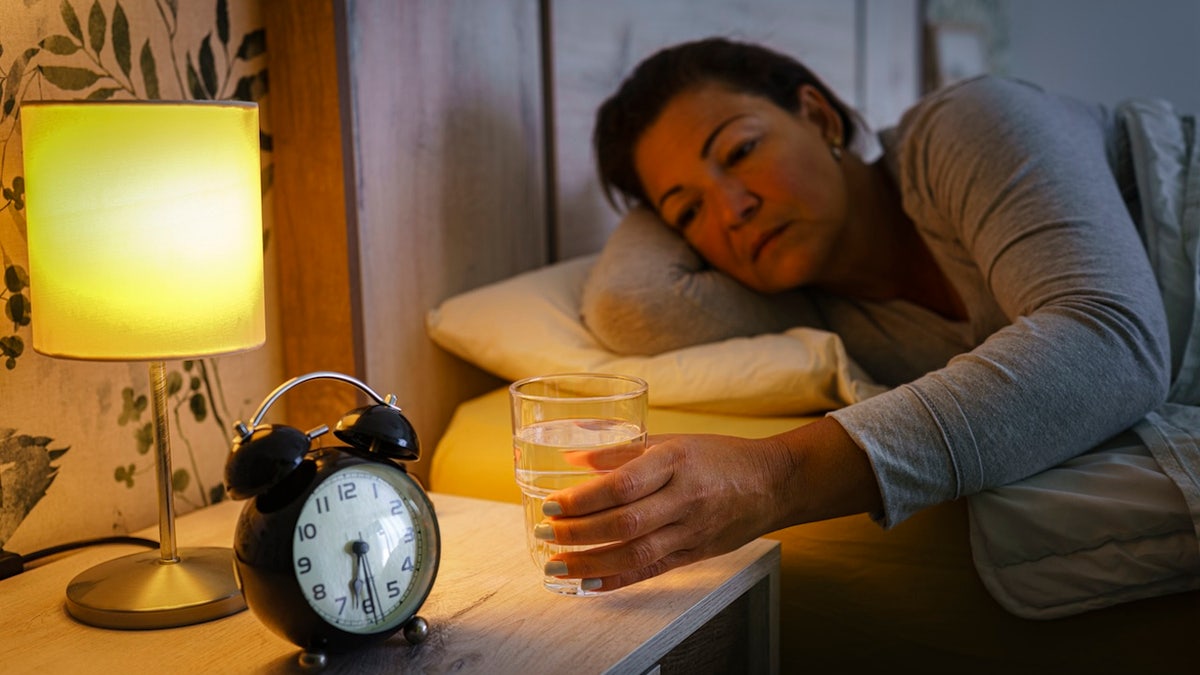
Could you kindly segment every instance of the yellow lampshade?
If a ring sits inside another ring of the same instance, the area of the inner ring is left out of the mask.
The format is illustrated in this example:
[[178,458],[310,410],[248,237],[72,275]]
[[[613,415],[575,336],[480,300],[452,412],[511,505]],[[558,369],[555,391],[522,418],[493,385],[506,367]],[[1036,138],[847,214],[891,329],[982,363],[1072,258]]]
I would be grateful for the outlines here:
[[25,102],[21,108],[28,237],[33,349],[50,356],[102,360],[164,360],[198,357],[250,349],[265,342],[258,107],[254,104],[227,102]]

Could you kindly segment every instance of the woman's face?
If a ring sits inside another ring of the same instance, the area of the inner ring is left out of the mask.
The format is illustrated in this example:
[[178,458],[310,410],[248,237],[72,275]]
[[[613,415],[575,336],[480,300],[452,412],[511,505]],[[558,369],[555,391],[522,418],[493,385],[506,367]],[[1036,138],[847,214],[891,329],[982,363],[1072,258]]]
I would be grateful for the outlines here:
[[839,119],[824,97],[808,85],[799,88],[800,109],[792,114],[765,98],[713,84],[685,91],[674,98],[634,145],[634,163],[646,194],[662,218],[681,233],[708,262],[751,288],[764,292],[778,292],[818,281],[846,221],[847,196],[841,168],[830,152],[830,140],[843,138]]

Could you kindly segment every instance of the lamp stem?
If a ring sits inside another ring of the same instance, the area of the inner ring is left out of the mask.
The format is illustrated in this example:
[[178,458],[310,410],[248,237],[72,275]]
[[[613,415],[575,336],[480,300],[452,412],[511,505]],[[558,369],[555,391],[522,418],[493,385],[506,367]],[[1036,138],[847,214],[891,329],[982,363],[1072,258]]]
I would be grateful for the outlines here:
[[170,440],[167,404],[167,390],[164,361],[152,361],[149,366],[149,374],[152,393],[153,422],[156,462],[156,474],[158,482],[160,546],[161,561],[165,563],[175,563],[179,561],[175,537],[175,518],[173,494]]
[[73,617],[87,624],[109,628],[134,629],[162,628],[194,624],[229,615],[245,609],[246,605],[234,573],[232,549],[222,547],[176,547],[175,524],[165,369],[163,361],[150,362],[149,371],[153,402],[155,451],[159,501],[160,552],[146,551],[110,560],[85,570],[75,577],[67,587],[67,610]]

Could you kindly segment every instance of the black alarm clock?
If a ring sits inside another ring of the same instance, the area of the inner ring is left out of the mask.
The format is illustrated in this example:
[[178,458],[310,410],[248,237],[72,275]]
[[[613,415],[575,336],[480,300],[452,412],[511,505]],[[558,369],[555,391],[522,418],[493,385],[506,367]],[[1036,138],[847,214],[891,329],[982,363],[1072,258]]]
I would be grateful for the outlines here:
[[[419,458],[417,434],[392,397],[382,398],[359,380],[342,373],[319,371],[286,381],[265,399],[249,425],[238,421],[225,469],[225,487],[231,498],[248,500],[239,518],[234,537],[234,569],[248,607],[269,629],[302,648],[300,665],[323,667],[329,654],[340,653],[386,639],[400,630],[411,645],[426,637],[429,624],[416,614],[434,586],[440,555],[440,536],[436,515],[427,494],[401,463]],[[329,431],[324,425],[306,433],[284,425],[260,424],[269,407],[293,386],[321,378],[344,381],[364,391],[376,403],[349,411],[339,420],[332,434],[346,445],[313,449],[313,440]]]

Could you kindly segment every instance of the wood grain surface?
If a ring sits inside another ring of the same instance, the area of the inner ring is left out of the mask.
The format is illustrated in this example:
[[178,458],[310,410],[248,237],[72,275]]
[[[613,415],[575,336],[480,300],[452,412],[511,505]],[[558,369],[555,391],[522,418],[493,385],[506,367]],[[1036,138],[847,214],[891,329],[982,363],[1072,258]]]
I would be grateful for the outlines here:
[[[776,653],[779,543],[759,539],[736,551],[609,594],[585,598],[562,597],[546,591],[527,551],[520,506],[433,494],[443,538],[442,564],[433,591],[420,613],[430,623],[430,637],[418,647],[409,646],[399,636],[356,653],[333,658],[324,672],[469,673],[644,673],[716,616],[724,617],[712,625],[719,635],[730,634],[729,645],[750,641],[758,652],[749,662],[754,671],[770,672],[771,654]],[[0,600],[4,608],[0,638],[0,663],[5,673],[92,673],[146,671],[190,673],[279,673],[296,671],[299,649],[270,632],[248,611],[200,625],[151,631],[124,631],[95,628],[75,622],[64,611],[64,589],[76,574],[99,562],[140,550],[124,545],[82,550],[0,582]],[[228,545],[241,503],[225,502],[180,518],[177,529],[180,545]],[[735,635],[728,626],[748,626]]]

